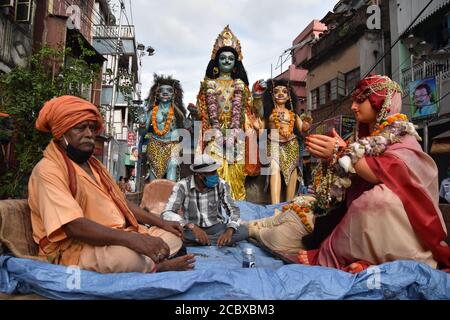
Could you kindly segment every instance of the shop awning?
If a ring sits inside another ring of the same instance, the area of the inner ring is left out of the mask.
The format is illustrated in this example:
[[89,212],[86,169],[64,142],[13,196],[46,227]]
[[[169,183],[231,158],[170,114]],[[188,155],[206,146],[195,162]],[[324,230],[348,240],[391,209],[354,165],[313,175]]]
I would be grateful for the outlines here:
[[[449,4],[449,0],[434,0],[411,27],[410,29],[412,29],[427,19],[436,12],[445,6]],[[418,1],[419,5],[417,12],[419,12],[427,5],[429,1],[428,0],[424,1],[420,0],[422,1]]]
[[450,153],[450,130],[447,131],[433,138],[433,141],[430,152],[432,154],[446,154]]

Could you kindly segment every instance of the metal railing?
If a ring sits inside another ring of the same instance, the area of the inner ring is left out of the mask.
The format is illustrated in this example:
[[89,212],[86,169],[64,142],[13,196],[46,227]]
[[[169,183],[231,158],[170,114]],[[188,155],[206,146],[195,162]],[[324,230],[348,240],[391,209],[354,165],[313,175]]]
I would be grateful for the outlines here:
[[120,26],[111,26],[99,25],[95,25],[93,28],[93,37],[96,38],[118,38],[119,36],[119,32],[120,30],[120,37],[125,39],[128,38],[134,38],[135,36],[135,30],[134,25],[122,25],[119,30],[119,27]]
[[438,62],[431,60],[422,61],[415,64],[412,68],[410,67],[402,70],[402,87],[405,95],[409,93],[409,83],[415,80],[426,79],[434,76],[438,77],[442,80],[450,79],[450,59]]

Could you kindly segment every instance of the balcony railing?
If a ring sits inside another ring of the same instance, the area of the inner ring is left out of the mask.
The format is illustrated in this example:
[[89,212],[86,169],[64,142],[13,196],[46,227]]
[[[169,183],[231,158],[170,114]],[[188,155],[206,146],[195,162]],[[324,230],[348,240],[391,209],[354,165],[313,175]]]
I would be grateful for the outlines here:
[[99,25],[95,25],[93,29],[93,37],[96,38],[118,38],[119,36],[119,31],[120,31],[120,36],[121,38],[126,39],[130,39],[135,37],[135,32],[134,25],[127,25],[121,26],[120,30],[119,29],[119,26],[111,26]]
[[410,67],[402,71],[402,88],[405,95],[409,93],[409,85],[413,80],[419,80],[429,78],[434,76],[438,77],[440,76],[442,80],[450,78],[450,58],[441,62],[432,61],[432,60],[420,62],[415,64],[412,68]]

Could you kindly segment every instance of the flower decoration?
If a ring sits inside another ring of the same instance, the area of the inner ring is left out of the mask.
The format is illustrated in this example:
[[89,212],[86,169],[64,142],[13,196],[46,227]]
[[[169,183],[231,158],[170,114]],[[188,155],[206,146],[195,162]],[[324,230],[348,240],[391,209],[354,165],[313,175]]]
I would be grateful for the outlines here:
[[158,128],[156,119],[157,113],[159,109],[158,105],[154,104],[153,108],[152,117],[151,116],[153,129],[155,133],[155,134],[161,137],[165,135],[169,132],[174,113],[174,107],[172,104],[169,110],[168,118],[167,119],[163,130],[162,131]]
[[290,203],[282,207],[282,211],[285,212],[289,210],[291,210],[295,212],[300,219],[306,230],[310,233],[313,231],[313,227],[308,218],[308,214],[309,216],[313,211],[314,203],[316,202],[312,201],[312,202],[307,201],[302,197],[297,197]]
[[[243,93],[245,89],[245,85],[243,81],[239,79],[235,79],[233,82],[233,90],[232,105],[231,120],[229,126],[225,124],[225,129],[221,130],[224,137],[226,128],[232,129],[229,136],[225,139],[219,140],[229,146],[234,145],[243,120]],[[213,79],[206,82],[206,104],[211,128],[218,129],[222,129],[218,119],[219,109],[218,97],[221,93],[221,91],[217,89],[217,84]],[[203,120],[206,120],[204,116]]]

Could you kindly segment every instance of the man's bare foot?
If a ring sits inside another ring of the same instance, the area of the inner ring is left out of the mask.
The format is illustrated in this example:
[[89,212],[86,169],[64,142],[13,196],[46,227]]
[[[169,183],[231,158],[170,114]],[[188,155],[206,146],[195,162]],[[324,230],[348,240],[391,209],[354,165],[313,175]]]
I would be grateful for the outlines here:
[[195,259],[193,254],[186,254],[186,255],[179,257],[167,260],[161,262],[156,265],[156,272],[173,271],[183,271],[190,270],[194,268],[194,265]]

